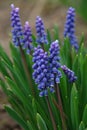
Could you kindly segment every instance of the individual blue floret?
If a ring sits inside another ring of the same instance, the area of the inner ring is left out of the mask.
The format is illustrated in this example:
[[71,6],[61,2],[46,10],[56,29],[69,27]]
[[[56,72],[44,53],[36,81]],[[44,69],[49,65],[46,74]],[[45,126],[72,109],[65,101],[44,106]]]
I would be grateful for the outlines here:
[[[49,68],[50,68],[50,84],[51,86],[54,86],[55,83],[60,83],[61,73],[59,69],[60,68],[61,64],[60,64],[60,56],[59,56],[59,53],[60,53],[60,47],[59,46],[58,40],[55,41],[54,42],[52,42],[52,44],[51,44],[50,49],[49,49],[50,55],[49,55]],[[54,82],[56,82],[54,83]]]
[[64,29],[64,37],[68,37],[72,46],[74,46],[74,47],[77,51],[79,47],[78,45],[78,41],[75,34],[75,9],[71,7],[70,7],[67,12],[66,21]]
[[24,49],[26,49],[28,54],[30,53],[33,48],[33,45],[31,44],[32,42],[32,35],[31,28],[28,22],[26,20],[24,27],[24,31],[23,29],[24,33],[23,46]]
[[18,46],[22,44],[23,42],[23,35],[22,26],[19,14],[19,8],[15,8],[13,4],[11,4],[11,20],[12,34],[12,40],[15,46]]
[[67,67],[64,65],[60,67],[62,68],[62,69],[68,78],[70,83],[71,81],[72,83],[76,81],[77,80],[77,76],[75,76],[75,73]]
[[39,46],[38,47],[34,49],[33,58],[33,63],[34,61],[33,67],[32,67],[34,71],[33,74],[33,79],[34,79],[36,84],[38,84],[38,90],[40,91],[39,96],[44,97],[42,96],[47,96],[48,94],[48,87],[52,93],[53,91],[54,93],[54,90],[51,86],[50,88],[49,81],[49,77],[50,79],[49,74],[50,76],[49,72],[48,57],[48,56],[47,52],[43,52],[45,51]]
[[36,42],[40,44],[47,44],[48,43],[47,38],[47,33],[46,35],[44,24],[42,20],[38,15],[36,18],[36,28],[37,38]]

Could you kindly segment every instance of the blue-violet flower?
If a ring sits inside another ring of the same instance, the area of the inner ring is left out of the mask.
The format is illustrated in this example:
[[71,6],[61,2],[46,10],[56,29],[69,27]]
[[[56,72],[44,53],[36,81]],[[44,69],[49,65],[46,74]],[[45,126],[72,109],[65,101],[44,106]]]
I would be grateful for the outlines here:
[[78,44],[78,43],[75,33],[75,9],[71,7],[70,7],[67,12],[66,21],[64,31],[64,37],[68,37],[72,46],[74,46],[74,47],[77,51],[79,47]]
[[18,46],[22,44],[23,42],[23,35],[22,26],[19,14],[19,8],[15,8],[13,4],[11,4],[11,10],[12,8],[11,13],[11,20],[12,34],[12,39],[15,46]]
[[43,43],[47,44],[48,43],[47,38],[47,33],[46,35],[44,24],[42,20],[38,15],[36,18],[36,26],[37,40],[36,39],[37,43],[41,44],[45,44]]
[[31,44],[32,42],[32,35],[31,28],[28,22],[26,20],[24,27],[24,35],[23,44],[23,48],[26,49],[28,54],[30,53],[33,48],[33,45]]
[[62,68],[62,69],[68,78],[70,83],[71,81],[72,83],[76,81],[77,80],[77,76],[75,76],[74,72],[64,65],[60,67]]
[[34,69],[33,75],[33,79],[34,79],[36,84],[38,84],[38,90],[40,90],[39,96],[44,97],[42,96],[47,96],[48,94],[48,93],[47,89],[50,88],[50,91],[53,92],[54,92],[54,89],[51,87],[49,87],[49,71],[48,60],[48,56],[47,52],[43,52],[45,51],[39,46],[36,48],[34,48],[33,59],[33,61],[34,63],[32,68]]
[[59,69],[61,65],[60,63],[60,59],[59,55],[60,49],[59,44],[57,39],[56,41],[52,42],[49,50],[50,54],[49,57],[49,61],[50,75],[50,85],[53,86],[54,86],[55,83],[60,83],[61,73]]

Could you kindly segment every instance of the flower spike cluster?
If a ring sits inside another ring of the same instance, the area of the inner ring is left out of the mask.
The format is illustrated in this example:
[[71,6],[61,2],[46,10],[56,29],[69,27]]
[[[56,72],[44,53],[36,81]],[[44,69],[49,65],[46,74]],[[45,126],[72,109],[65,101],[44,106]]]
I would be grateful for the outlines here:
[[[43,52],[45,51],[39,46],[38,47],[34,49],[33,58],[33,60],[34,64],[32,68],[34,69],[33,75],[33,79],[34,79],[36,84],[38,84],[38,90],[40,90],[39,96],[44,97],[42,96],[47,96],[48,94],[47,89],[49,86],[49,71],[48,60],[48,56],[47,52]],[[50,88],[50,91],[53,92],[54,92],[54,90],[51,86]]]
[[24,33],[23,46],[24,49],[28,49],[27,50],[28,55],[33,48],[32,43],[31,45],[32,41],[32,35],[31,28],[28,22],[26,20],[24,27]]
[[19,45],[23,43],[23,32],[20,18],[19,13],[19,8],[15,8],[13,4],[11,4],[11,20],[12,34],[12,39],[15,46],[21,46]]
[[37,39],[37,43],[41,44],[45,44],[43,43],[47,44],[48,43],[47,38],[47,36],[45,30],[44,24],[42,20],[38,15],[36,18],[36,27]]
[[71,81],[72,83],[76,81],[77,79],[77,78],[74,73],[74,72],[64,65],[60,67],[62,68],[62,69],[68,78],[70,83]]
[[77,51],[79,47],[78,44],[78,43],[75,33],[75,9],[71,7],[70,7],[67,12],[66,21],[64,31],[64,37],[68,37],[72,46],[74,46],[74,47]]
[[39,46],[36,48],[35,49],[33,55],[33,61],[34,63],[33,68],[34,70],[33,75],[33,79],[34,79],[36,84],[38,84],[38,88],[41,92],[40,91],[40,96],[47,96],[47,89],[49,88],[51,92],[54,92],[54,87],[55,83],[60,83],[61,73],[59,69],[61,65],[60,64],[60,59],[59,54],[60,50],[58,42],[58,40],[57,40],[53,42],[52,43],[49,50],[49,56],[47,52],[43,52],[45,51]]
[[[31,28],[28,22],[25,22],[24,29],[22,26],[19,14],[19,8],[15,8],[13,4],[11,6],[11,19],[12,35],[12,39],[15,46],[20,46],[26,50],[29,55],[33,49],[33,63],[34,63],[32,67],[34,71],[33,74],[33,78],[38,86],[38,90],[40,91],[39,95],[40,97],[47,96],[48,94],[48,88],[52,94],[55,90],[55,82],[56,84],[60,83],[60,79],[62,76],[61,71],[58,69],[62,68],[62,69],[67,76],[69,80],[69,81],[73,83],[77,78],[74,73],[73,71],[72,71],[64,65],[61,66],[60,61],[60,55],[59,57],[60,52],[59,41],[57,40],[51,43],[50,46],[49,51],[47,52],[45,52],[43,45],[48,43],[46,34],[44,24],[42,20],[39,16],[37,16],[36,21],[36,29],[37,37],[36,42],[41,45],[38,45],[35,49],[32,44],[33,40],[32,39],[32,35]],[[78,46],[77,41],[75,34],[75,23],[74,25],[75,19],[75,11],[73,7],[69,8],[67,16],[66,25],[65,23],[64,37],[69,37],[70,41],[70,43],[74,46],[76,50],[78,50]]]
[[[52,42],[51,46],[50,46],[49,52],[50,52],[50,55],[49,55],[50,80],[51,80],[51,86],[54,86],[55,83],[60,83],[60,78],[61,78],[61,72],[59,71],[59,69],[61,65],[60,65],[60,57],[59,57],[59,53],[60,53],[60,47],[59,46],[58,40],[55,41],[54,42]],[[56,82],[54,83],[54,82]]]

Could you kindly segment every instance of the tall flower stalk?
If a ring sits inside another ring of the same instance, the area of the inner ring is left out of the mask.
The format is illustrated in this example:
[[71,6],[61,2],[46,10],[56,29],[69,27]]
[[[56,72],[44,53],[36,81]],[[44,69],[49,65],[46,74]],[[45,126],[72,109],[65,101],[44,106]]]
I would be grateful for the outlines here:
[[15,46],[19,46],[23,44],[23,30],[20,17],[19,12],[19,8],[15,8],[15,7],[12,3],[11,5],[11,20],[12,34],[12,40]]
[[48,108],[50,115],[53,126],[53,129],[56,130],[57,130],[57,129],[54,117],[51,107],[48,97],[46,97],[46,100]]
[[23,48],[26,49],[27,54],[30,54],[33,49],[32,40],[32,35],[31,26],[30,26],[28,21],[26,21],[24,26],[24,30],[23,28],[24,32],[23,44]]
[[44,23],[40,16],[37,16],[36,19],[36,23],[35,24],[36,28],[37,40],[36,41],[39,45],[40,43],[43,49],[44,49],[44,44],[47,44],[48,43],[47,39],[47,35],[45,31],[45,28]]
[[68,37],[70,41],[70,43],[77,51],[79,47],[78,45],[78,41],[77,38],[75,34],[75,9],[71,7],[70,7],[67,12],[66,20],[64,30],[64,37]]

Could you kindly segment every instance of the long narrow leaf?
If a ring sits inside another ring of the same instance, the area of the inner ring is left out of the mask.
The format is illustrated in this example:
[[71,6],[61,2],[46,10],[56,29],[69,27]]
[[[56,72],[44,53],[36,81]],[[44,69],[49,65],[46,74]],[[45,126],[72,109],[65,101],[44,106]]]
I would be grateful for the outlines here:
[[14,118],[14,120],[16,120],[24,129],[25,130],[29,130],[27,124],[18,114],[19,113],[16,113],[13,109],[8,106],[5,106],[6,111],[7,111],[12,118]]
[[36,120],[37,118],[37,123],[39,130],[47,130],[46,124],[42,117],[41,117],[39,113],[37,113]]
[[79,108],[78,103],[79,103],[78,96],[78,92],[76,88],[75,83],[72,88],[71,95],[71,117],[73,130],[78,129],[79,121],[79,115],[78,106]]

